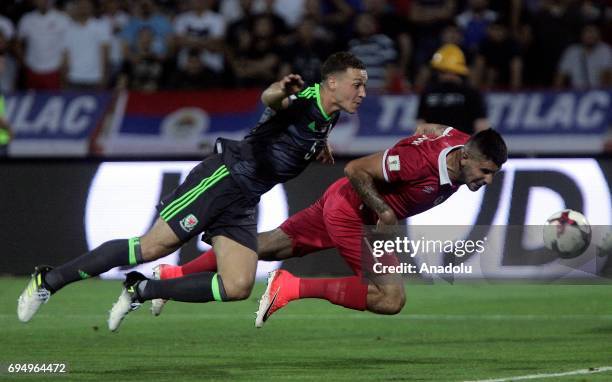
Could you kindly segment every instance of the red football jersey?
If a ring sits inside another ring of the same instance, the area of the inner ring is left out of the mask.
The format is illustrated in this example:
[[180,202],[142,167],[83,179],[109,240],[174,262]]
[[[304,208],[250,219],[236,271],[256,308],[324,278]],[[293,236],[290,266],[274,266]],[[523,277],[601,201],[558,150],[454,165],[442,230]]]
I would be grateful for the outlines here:
[[458,190],[459,185],[454,185],[449,178],[446,161],[446,157],[449,152],[464,145],[468,140],[470,136],[456,129],[449,128],[441,136],[431,136],[427,135],[413,136],[402,140],[384,152],[382,166],[386,183],[376,183],[377,189],[395,213],[398,219],[404,219],[427,210],[441,203]]

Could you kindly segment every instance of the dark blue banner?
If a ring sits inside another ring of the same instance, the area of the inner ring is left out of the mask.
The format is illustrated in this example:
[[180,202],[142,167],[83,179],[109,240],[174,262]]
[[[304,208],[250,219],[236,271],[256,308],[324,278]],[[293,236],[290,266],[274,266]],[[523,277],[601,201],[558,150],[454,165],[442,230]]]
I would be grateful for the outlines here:
[[16,93],[7,97],[6,102],[7,117],[15,135],[15,140],[27,139],[64,140],[79,140],[88,139],[92,133],[101,121],[104,114],[110,105],[111,93],[51,92],[28,92],[26,93]]

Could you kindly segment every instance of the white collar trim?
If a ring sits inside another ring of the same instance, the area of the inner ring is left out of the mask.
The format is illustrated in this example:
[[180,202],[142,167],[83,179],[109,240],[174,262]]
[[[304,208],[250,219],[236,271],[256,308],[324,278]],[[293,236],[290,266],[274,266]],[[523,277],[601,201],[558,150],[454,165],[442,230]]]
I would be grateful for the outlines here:
[[447,184],[453,186],[449,176],[447,167],[446,158],[449,152],[455,149],[463,147],[463,145],[458,145],[456,146],[448,147],[441,151],[438,158],[439,177],[440,181],[440,185],[445,185]]

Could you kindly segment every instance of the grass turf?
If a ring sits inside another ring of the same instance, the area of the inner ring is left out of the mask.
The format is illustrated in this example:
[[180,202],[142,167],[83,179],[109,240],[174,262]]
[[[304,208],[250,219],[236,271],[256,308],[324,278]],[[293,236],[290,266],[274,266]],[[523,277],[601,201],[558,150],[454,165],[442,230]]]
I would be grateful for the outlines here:
[[[342,380],[407,381],[456,381],[562,372],[601,366],[612,366],[612,285],[543,285],[466,283],[462,284],[407,284],[408,303],[398,316],[381,316],[347,310],[316,299],[294,302],[274,315],[262,330],[253,329],[253,319],[263,284],[257,285],[251,299],[237,303],[188,304],[171,302],[160,317],[151,317],[147,305],[126,318],[118,333],[108,333],[105,320],[108,310],[120,292],[120,282],[89,280],[69,286],[53,297],[29,324],[21,324],[16,317],[16,298],[26,283],[26,278],[0,278],[0,325],[3,334],[0,359],[4,369],[9,362],[37,363],[68,362],[69,373],[64,375],[10,375],[0,370],[0,379],[31,380],[117,381],[266,380],[338,381]],[[612,381],[612,371],[595,374],[544,379],[568,381]]]

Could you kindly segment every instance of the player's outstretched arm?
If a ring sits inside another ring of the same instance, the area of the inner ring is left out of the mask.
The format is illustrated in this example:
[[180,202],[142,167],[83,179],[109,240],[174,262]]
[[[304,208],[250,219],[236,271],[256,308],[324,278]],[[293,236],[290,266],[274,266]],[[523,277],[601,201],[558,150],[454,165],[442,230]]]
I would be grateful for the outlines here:
[[280,110],[288,107],[289,103],[288,97],[300,91],[304,85],[304,83],[300,75],[294,74],[289,74],[271,85],[262,93],[261,100],[267,106],[275,110]]
[[414,135],[431,135],[438,136],[443,135],[443,133],[450,127],[445,125],[425,123],[419,123],[416,128]]
[[384,200],[378,191],[375,186],[375,182],[384,182],[384,176],[382,167],[383,157],[384,153],[380,152],[375,154],[354,160],[348,163],[345,168],[345,174],[364,203],[371,209],[376,212],[379,218],[379,224],[388,225],[397,225],[397,217],[389,205]]

